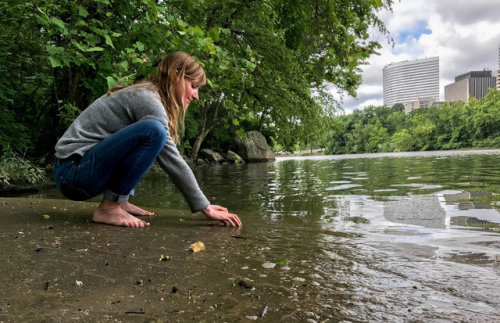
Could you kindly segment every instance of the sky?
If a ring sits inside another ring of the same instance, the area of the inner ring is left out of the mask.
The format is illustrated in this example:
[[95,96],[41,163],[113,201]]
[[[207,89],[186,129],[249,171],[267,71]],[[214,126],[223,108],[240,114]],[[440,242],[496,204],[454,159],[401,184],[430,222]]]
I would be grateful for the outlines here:
[[394,45],[388,43],[388,38],[378,31],[372,31],[372,38],[380,43],[382,47],[379,51],[380,55],[374,55],[368,59],[368,65],[362,65],[362,84],[358,89],[356,98],[348,96],[344,97],[342,105],[345,113],[350,113],[355,109],[362,109],[367,106],[373,105],[378,106],[383,104],[382,68],[391,63],[439,56],[440,78],[440,99],[444,101],[444,86],[453,83],[455,76],[471,71],[479,71],[487,68],[491,70],[493,77],[497,73],[499,63],[498,50],[500,43],[500,0],[395,0],[391,12],[384,10],[380,12],[379,16],[386,26],[390,33],[390,38],[394,39]]

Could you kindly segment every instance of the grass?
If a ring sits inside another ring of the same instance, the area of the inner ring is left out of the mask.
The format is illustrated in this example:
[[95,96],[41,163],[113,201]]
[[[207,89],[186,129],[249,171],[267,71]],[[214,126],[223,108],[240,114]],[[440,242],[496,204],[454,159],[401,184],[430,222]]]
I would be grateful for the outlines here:
[[0,185],[33,185],[42,183],[46,178],[44,170],[10,150],[4,150],[0,158]]

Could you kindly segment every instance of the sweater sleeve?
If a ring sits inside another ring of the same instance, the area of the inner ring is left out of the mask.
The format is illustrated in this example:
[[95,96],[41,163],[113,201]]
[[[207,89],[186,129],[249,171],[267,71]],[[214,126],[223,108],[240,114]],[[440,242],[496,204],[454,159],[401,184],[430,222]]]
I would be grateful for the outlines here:
[[[167,133],[167,139],[165,145],[156,159],[164,171],[169,175],[176,186],[181,192],[188,204],[192,212],[197,212],[207,207],[210,203],[200,188],[194,175],[191,169],[179,152],[175,144],[170,135],[168,123],[168,118],[162,104],[158,94],[150,91],[141,93],[142,97],[140,101],[149,103],[143,104],[141,109],[134,109],[136,116],[133,118],[139,121],[144,119],[153,118],[161,121],[165,128]],[[134,105],[134,99],[130,99],[129,104]]]
[[160,165],[169,175],[178,189],[180,190],[187,202],[192,212],[196,212],[201,210],[208,206],[210,203],[201,190],[192,171],[180,154],[175,144],[170,136],[167,127],[167,140],[165,145],[157,159]]

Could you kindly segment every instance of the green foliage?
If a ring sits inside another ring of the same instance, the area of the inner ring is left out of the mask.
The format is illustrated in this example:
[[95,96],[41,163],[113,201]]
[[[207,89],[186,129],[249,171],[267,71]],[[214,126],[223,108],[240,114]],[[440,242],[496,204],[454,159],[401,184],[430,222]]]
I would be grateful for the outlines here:
[[16,154],[10,150],[4,150],[0,158],[0,184],[37,184],[42,183],[45,179],[45,174],[44,170],[36,166],[24,158]]
[[[0,67],[3,77],[0,81],[0,130],[0,144],[4,147],[13,146],[34,156],[52,153],[55,142],[75,117],[93,101],[115,85],[132,83],[148,75],[164,55],[174,50],[185,51],[197,58],[206,70],[208,86],[202,89],[200,102],[186,118],[186,136],[181,148],[196,154],[206,137],[214,147],[226,147],[230,138],[254,127],[287,150],[298,146],[309,147],[325,143],[321,135],[325,133],[327,122],[338,105],[326,89],[326,81],[334,84],[338,90],[354,94],[360,83],[360,65],[378,49],[379,43],[369,40],[368,31],[375,28],[387,33],[376,13],[384,6],[391,7],[392,0],[355,0],[338,5],[328,0],[287,1],[279,0],[266,1],[216,0],[170,2],[149,0],[134,1],[124,0],[46,0],[32,1],[8,0],[1,3]],[[376,133],[364,145],[373,150],[385,135],[379,124]]]
[[16,121],[14,112],[7,109],[3,106],[0,106],[0,151],[9,149],[11,146],[16,148],[19,150],[24,150],[28,147],[29,143],[29,138],[26,132],[26,127]]
[[[239,133],[243,132],[242,122],[250,117],[259,121],[258,130],[271,129],[274,142],[289,148],[301,142],[305,147],[316,144],[325,126],[324,121],[335,108],[336,104],[325,88],[325,81],[334,83],[338,89],[353,94],[360,82],[359,67],[378,47],[377,43],[368,41],[368,29],[374,26],[385,31],[375,12],[380,8],[377,2],[360,0],[336,7],[329,1],[229,1],[208,0],[201,2],[183,2],[186,22],[208,31],[221,50],[216,50],[217,55],[207,61],[205,66],[211,82],[199,114],[200,133],[193,145],[194,156],[207,134],[220,124]],[[392,1],[379,2],[389,5]]]
[[330,121],[325,135],[330,141],[327,145],[327,153],[336,154],[393,151],[456,149],[470,147],[500,147],[500,91],[491,89],[487,96],[480,100],[472,99],[466,104],[461,102],[445,103],[438,107],[434,106],[415,110],[406,116],[402,111],[400,106],[396,105],[391,108],[385,107],[368,107],[362,111],[356,110],[350,115],[337,116]]
[[392,142],[396,151],[410,151],[414,150],[415,142],[413,137],[408,130],[409,129],[402,129],[402,130],[394,134],[393,135],[391,139]]

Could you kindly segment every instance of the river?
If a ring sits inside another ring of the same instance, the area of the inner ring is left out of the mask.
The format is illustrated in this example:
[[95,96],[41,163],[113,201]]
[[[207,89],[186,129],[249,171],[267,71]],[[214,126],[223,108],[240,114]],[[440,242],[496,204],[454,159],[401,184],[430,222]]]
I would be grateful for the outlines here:
[[[474,321],[489,322],[500,321],[500,150],[456,151],[278,158],[275,162],[258,164],[205,166],[195,168],[195,175],[211,203],[223,205],[239,215],[244,224],[241,230],[215,227],[190,215],[167,210],[188,210],[187,205],[170,180],[160,169],[151,170],[140,183],[132,202],[161,211],[152,224],[149,234],[125,238],[124,244],[132,244],[142,238],[144,248],[159,242],[158,234],[171,235],[186,242],[194,235],[209,246],[202,260],[195,261],[196,267],[187,266],[176,274],[177,285],[188,279],[192,290],[198,288],[199,300],[192,310],[177,311],[175,316],[165,316],[153,310],[152,319],[237,321],[258,319],[265,306],[264,318],[269,320],[324,321]],[[57,192],[49,190],[30,198],[61,198]],[[108,226],[93,225],[85,229],[99,228],[100,235],[112,235]],[[176,254],[175,245],[171,245],[162,250]]]

